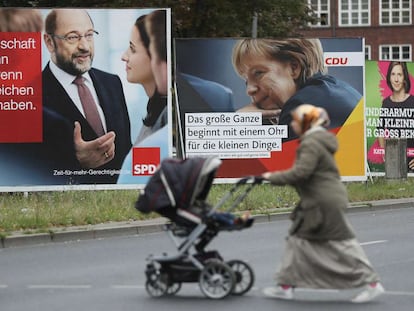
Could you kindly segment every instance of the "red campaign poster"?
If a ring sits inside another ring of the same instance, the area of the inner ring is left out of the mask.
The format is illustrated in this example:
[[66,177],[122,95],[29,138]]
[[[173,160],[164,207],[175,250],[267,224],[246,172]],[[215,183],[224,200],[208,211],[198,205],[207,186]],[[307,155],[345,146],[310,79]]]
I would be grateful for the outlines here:
[[4,32],[0,32],[0,143],[17,143],[42,142],[42,90],[41,67],[41,33]]

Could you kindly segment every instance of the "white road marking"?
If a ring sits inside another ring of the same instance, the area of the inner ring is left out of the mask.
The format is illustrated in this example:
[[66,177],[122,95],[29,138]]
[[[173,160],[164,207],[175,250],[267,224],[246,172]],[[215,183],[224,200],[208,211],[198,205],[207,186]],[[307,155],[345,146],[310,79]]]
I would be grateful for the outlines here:
[[47,284],[45,285],[39,284],[37,285],[28,285],[27,287],[30,289],[88,289],[92,287],[91,285],[70,285],[52,284]]
[[141,285],[111,285],[111,288],[116,289],[140,289],[140,290],[145,288],[145,286]]
[[372,241],[360,243],[361,246],[368,245],[376,244],[385,243],[389,241],[387,240],[378,240],[376,241]]
[[[32,289],[89,289],[93,288],[93,285],[72,285],[50,284],[34,284],[32,285],[28,285],[27,288]],[[122,289],[131,290],[144,290],[146,286],[140,285],[110,285],[109,287],[113,289],[117,289],[124,290]],[[391,291],[386,288],[384,295],[399,296],[414,296],[414,292],[400,291]],[[334,295],[339,293],[343,294],[348,291],[351,292],[356,289],[351,289],[349,290],[344,290],[340,291],[334,290],[316,291],[320,294],[335,294]],[[253,286],[251,291],[254,295],[258,295],[262,296],[262,287]],[[302,299],[309,300],[323,300],[328,297],[311,297],[298,297],[298,300]],[[297,294],[307,294],[307,292],[311,293],[313,290],[299,289]],[[0,289],[5,289],[9,287],[7,284],[0,284]],[[345,298],[343,297],[337,297],[335,298]],[[193,287],[196,288],[197,286]]]

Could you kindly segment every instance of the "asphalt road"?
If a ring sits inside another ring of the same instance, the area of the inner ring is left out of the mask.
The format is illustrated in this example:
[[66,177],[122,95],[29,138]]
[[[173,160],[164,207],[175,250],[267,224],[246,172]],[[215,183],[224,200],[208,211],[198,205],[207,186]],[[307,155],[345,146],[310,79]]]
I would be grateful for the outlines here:
[[414,207],[351,212],[348,216],[356,231],[359,240],[381,278],[387,292],[375,301],[365,304],[354,304],[347,302],[323,301],[284,301],[262,297],[261,289],[273,284],[273,275],[284,246],[284,238],[290,222],[285,218],[271,222],[256,223],[247,230],[231,232],[222,232],[214,239],[209,248],[218,249],[225,259],[242,259],[249,262],[255,271],[256,279],[254,287],[244,296],[231,296],[221,300],[212,300],[203,296],[197,283],[186,283],[176,296],[161,298],[150,298],[144,288],[145,278],[144,274],[146,258],[149,254],[175,253],[175,246],[164,232],[61,243],[50,243],[39,245],[0,249],[0,311],[7,311],[49,311],[97,310],[102,311],[151,311],[156,310],[205,311],[214,309],[230,311],[258,310],[262,311],[271,310],[333,310],[337,311],[348,310],[404,311],[413,310],[414,296]]

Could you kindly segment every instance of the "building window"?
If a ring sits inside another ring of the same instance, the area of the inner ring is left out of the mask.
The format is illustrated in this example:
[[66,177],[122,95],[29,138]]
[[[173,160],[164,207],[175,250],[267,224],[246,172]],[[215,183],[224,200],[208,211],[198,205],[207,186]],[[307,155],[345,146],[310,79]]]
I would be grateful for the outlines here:
[[338,6],[339,24],[341,26],[370,26],[370,0],[339,0],[339,8]]
[[411,0],[381,0],[380,5],[380,25],[399,25],[403,24],[404,25],[411,24],[412,16],[411,11],[412,13],[412,4]]
[[365,60],[371,60],[371,46],[369,45],[365,45]]
[[380,60],[405,61],[411,61],[412,49],[412,48],[411,44],[408,44],[404,45],[380,45]]
[[310,26],[322,26],[322,27],[331,25],[330,24],[329,3],[331,1],[327,0],[308,0],[309,5],[312,11],[316,16],[317,17],[317,21],[311,24]]

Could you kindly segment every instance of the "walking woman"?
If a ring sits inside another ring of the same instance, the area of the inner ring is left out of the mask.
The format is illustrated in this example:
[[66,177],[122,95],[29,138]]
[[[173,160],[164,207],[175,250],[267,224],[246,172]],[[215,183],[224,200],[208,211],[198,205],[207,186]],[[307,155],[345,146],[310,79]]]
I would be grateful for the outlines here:
[[344,211],[349,205],[347,191],[341,180],[334,156],[338,148],[336,136],[327,130],[330,120],[326,110],[305,103],[296,108],[292,113],[291,127],[299,137],[300,142],[296,155],[296,160],[291,168],[284,171],[263,173],[262,177],[275,185],[289,185],[294,186],[300,197],[300,201],[291,214],[292,223],[286,242],[285,250],[279,270],[276,276],[277,286],[264,289],[264,294],[275,298],[293,299],[295,288],[318,289],[358,289],[358,293],[352,298],[352,302],[367,302],[384,292],[383,288],[376,273],[355,236],[354,230],[346,218]]

